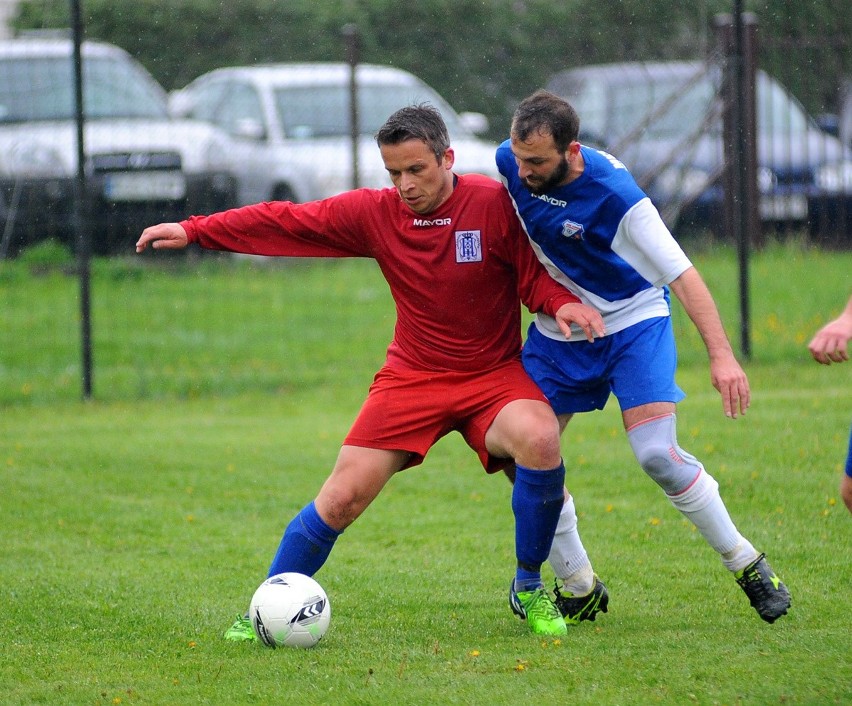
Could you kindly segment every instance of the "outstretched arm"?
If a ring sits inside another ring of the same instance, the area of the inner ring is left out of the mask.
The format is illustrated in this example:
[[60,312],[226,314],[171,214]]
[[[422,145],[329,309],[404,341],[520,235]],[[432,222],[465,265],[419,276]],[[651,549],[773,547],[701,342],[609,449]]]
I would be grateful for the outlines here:
[[178,223],[162,223],[157,225],[146,228],[142,233],[136,244],[136,252],[140,253],[146,249],[149,243],[153,249],[180,249],[186,247],[188,242],[188,238],[185,229]]
[[832,362],[838,363],[849,360],[848,344],[852,336],[852,297],[850,297],[844,310],[839,316],[822,327],[815,335],[807,347],[814,359],[821,364],[828,365]]
[[745,414],[750,402],[750,390],[747,376],[736,359],[726,334],[717,308],[709,290],[695,267],[690,267],[668,285],[681,303],[700,334],[709,355],[711,379],[713,386],[720,392],[726,417],[736,418],[740,413]]

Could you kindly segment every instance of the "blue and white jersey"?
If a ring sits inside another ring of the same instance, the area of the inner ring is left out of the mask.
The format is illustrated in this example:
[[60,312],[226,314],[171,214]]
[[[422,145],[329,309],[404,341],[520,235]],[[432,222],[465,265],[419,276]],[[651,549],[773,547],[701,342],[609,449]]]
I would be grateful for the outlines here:
[[[519,178],[515,159],[507,139],[497,150],[497,166],[536,253],[553,277],[602,314],[608,335],[646,319],[670,315],[667,285],[692,265],[663,222],[657,210],[624,166],[612,156],[585,146],[580,148],[585,164],[584,173],[569,184],[553,189],[544,195],[534,196]],[[538,315],[535,324],[544,335],[561,340],[565,338],[551,317]],[[586,340],[581,331],[575,327],[571,340]]]

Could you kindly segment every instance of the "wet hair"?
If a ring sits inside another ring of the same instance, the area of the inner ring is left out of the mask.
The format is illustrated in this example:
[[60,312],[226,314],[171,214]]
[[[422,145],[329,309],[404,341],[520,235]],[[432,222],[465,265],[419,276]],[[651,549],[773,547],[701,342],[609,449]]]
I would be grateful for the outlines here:
[[393,113],[376,133],[375,138],[378,145],[396,145],[411,139],[422,140],[435,155],[439,163],[450,146],[449,134],[443,119],[439,111],[427,102],[402,108]]
[[534,133],[551,134],[558,151],[564,152],[570,143],[578,139],[580,121],[576,110],[565,100],[545,90],[539,90],[521,101],[513,115],[511,130],[512,136],[525,142]]

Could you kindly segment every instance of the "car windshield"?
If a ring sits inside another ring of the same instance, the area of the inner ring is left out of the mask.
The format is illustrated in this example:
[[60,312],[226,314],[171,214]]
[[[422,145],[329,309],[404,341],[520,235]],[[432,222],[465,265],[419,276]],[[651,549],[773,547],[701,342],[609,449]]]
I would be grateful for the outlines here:
[[759,73],[757,86],[758,108],[757,122],[761,133],[768,135],[804,135],[808,130],[810,120],[801,104],[787,92],[785,88],[766,74]]
[[[621,86],[612,92],[609,118],[612,133],[619,139],[635,128],[640,122],[651,116],[643,134],[652,139],[675,139],[683,134],[686,129],[702,124],[707,113],[711,109],[715,93],[713,84],[708,80],[699,80],[684,90],[677,80],[668,79]],[[667,106],[657,114],[651,115],[664,102]],[[676,91],[681,93],[675,96]]]
[[[308,138],[349,135],[349,94],[347,86],[298,86],[278,89],[275,94],[276,106],[281,124],[286,136],[292,138]],[[453,110],[434,92],[422,86],[392,85],[365,85],[359,87],[359,133],[373,135],[394,111],[407,105],[424,102],[428,102],[441,112],[451,136],[462,136],[465,132]]]
[[[589,83],[573,102],[581,116],[584,129],[593,135],[608,136],[611,142],[616,142],[645,122],[641,135],[644,139],[660,140],[676,140],[701,127],[714,106],[716,95],[715,82],[706,76],[685,87],[685,79],[660,76],[643,81],[609,86],[607,97],[602,83]],[[802,108],[780,84],[762,72],[757,77],[758,112],[757,123],[762,134],[803,134],[807,131],[808,119]],[[721,133],[721,120],[717,118],[704,128],[705,133]]]
[[[73,67],[70,57],[8,58],[0,62],[0,122],[17,122],[63,120],[73,119],[75,113]],[[84,62],[84,107],[87,118],[162,118],[167,116],[165,97],[149,77],[132,64],[110,58],[86,58]]]

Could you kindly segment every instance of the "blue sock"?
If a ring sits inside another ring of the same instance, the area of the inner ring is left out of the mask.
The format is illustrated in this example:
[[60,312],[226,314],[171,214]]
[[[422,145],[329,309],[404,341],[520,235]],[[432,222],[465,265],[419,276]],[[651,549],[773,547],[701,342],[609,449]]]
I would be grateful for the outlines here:
[[514,587],[519,591],[531,590],[541,586],[540,566],[548,557],[564,500],[564,483],[565,471],[564,464],[560,463],[558,467],[549,471],[532,470],[516,464],[516,473],[512,496],[512,507],[515,518],[516,554],[518,565]]
[[300,511],[287,527],[269,570],[268,576],[286,572],[295,572],[312,576],[320,569],[327,559],[336,540],[342,534],[330,527],[319,515],[313,501]]
[[543,583],[540,571],[534,571],[519,566],[516,571],[515,584],[514,582],[515,591],[522,592],[534,590],[538,588],[543,587]]

